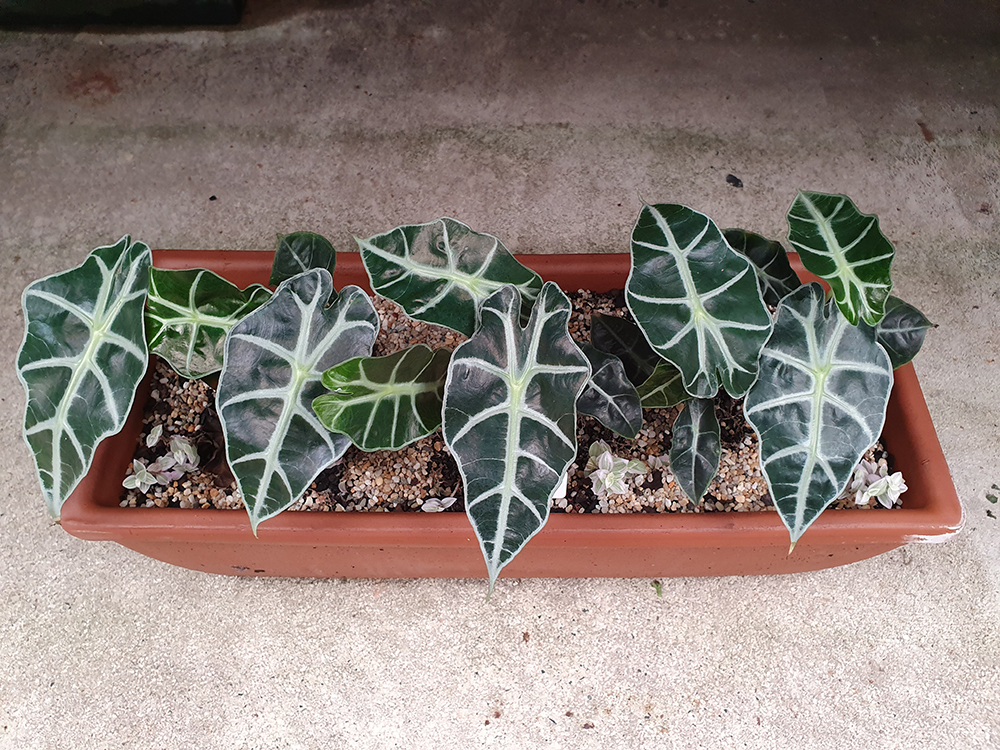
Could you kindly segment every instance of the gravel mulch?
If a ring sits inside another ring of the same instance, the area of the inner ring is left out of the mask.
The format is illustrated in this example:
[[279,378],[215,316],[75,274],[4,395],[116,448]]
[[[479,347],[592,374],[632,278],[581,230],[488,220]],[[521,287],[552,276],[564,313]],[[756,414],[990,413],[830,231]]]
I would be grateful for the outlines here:
[[[553,501],[552,512],[583,513],[774,511],[774,507],[759,468],[756,436],[742,415],[742,402],[721,394],[715,400],[723,438],[720,469],[702,502],[696,506],[682,493],[664,462],[670,446],[670,430],[680,408],[646,410],[644,429],[637,440],[621,438],[590,417],[578,418],[578,456],[570,467],[566,497]],[[184,435],[194,442],[201,458],[200,468],[167,485],[156,485],[147,492],[123,489],[122,507],[243,508],[234,478],[225,463],[221,427],[214,408],[214,389],[208,382],[184,380],[163,362],[157,361],[151,395],[144,413],[144,428],[134,456],[150,462],[163,454],[172,435]],[[363,452],[352,446],[338,463],[324,471],[292,510],[394,512],[417,511],[431,499],[457,498],[445,512],[464,512],[460,475],[439,431],[398,451]],[[382,326],[372,354],[380,357],[416,343],[453,349],[466,337],[443,327],[410,320],[395,303],[377,296],[373,298]],[[626,494],[597,497],[584,474],[590,443],[604,439],[616,456],[643,461],[649,468],[645,474],[628,478]],[[569,295],[575,306],[569,329],[576,340],[588,341],[591,312],[626,315],[623,292],[600,294],[582,291]],[[879,443],[864,458],[891,466],[890,457]],[[163,427],[164,437],[152,449],[146,446],[146,437],[157,424]],[[831,507],[857,508],[852,498],[844,496]],[[882,508],[873,501],[865,509]]]

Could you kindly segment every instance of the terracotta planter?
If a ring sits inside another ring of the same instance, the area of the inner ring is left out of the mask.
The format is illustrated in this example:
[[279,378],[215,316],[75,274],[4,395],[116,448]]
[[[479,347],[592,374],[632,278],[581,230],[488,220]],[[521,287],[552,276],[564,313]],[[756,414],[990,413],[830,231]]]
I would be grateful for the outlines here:
[[[910,488],[903,496],[903,510],[828,510],[812,525],[789,556],[788,533],[775,512],[682,514],[584,515],[552,514],[547,524],[503,572],[504,577],[658,577],[787,573],[821,569],[869,558],[910,542],[946,540],[962,526],[962,510],[913,369],[909,364],[896,371],[883,439]],[[464,514],[286,512],[262,524],[255,540],[244,511],[141,508],[119,508],[121,484],[140,432],[142,406],[150,392],[147,378],[123,432],[100,445],[90,472],[63,508],[62,525],[70,534],[84,539],[113,541],[151,557],[192,569],[225,574],[312,577],[485,577],[481,551]],[[598,292],[623,287],[630,267],[628,254],[606,255],[520,256],[520,260],[565,289],[587,288]],[[272,254],[261,252],[154,251],[154,264],[162,268],[208,267],[241,286],[267,281]],[[369,288],[358,254],[338,255],[337,288],[350,283]]]

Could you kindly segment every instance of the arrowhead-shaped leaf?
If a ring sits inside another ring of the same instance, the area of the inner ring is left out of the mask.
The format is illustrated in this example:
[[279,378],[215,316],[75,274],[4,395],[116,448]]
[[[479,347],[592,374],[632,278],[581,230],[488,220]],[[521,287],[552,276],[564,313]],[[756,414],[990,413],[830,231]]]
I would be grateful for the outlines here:
[[678,415],[671,430],[672,441],[669,453],[670,468],[682,490],[695,504],[699,503],[717,473],[721,456],[721,436],[714,403],[711,399],[692,399]]
[[628,378],[637,388],[652,376],[654,370],[663,360],[650,346],[638,325],[626,318],[594,312],[591,316],[591,342],[597,349],[616,356],[621,360]]
[[893,246],[881,232],[877,216],[861,214],[848,196],[800,191],[788,212],[789,241],[797,250],[805,268],[828,282],[842,314],[855,326],[861,319],[873,327],[881,320],[891,288],[890,268],[894,253]]
[[396,302],[413,318],[446,326],[469,336],[475,332],[479,320],[478,311],[484,300],[507,283],[515,285],[523,297],[526,309],[537,296],[542,284],[540,276],[517,261],[496,237],[475,232],[460,222],[447,217],[425,224],[400,226],[388,232],[358,242],[362,258],[375,292]]
[[303,272],[316,268],[325,268],[333,276],[336,263],[336,252],[333,246],[326,238],[312,232],[295,232],[280,239],[272,265],[272,269],[269,283],[274,286]]
[[321,422],[330,430],[347,435],[356,446],[364,451],[397,450],[436,431],[441,425],[443,392],[450,352],[446,349],[432,350],[423,343],[386,356],[378,357],[354,358],[326,371],[322,379],[324,387],[332,392],[321,395],[313,401],[313,407]]
[[445,390],[443,432],[449,448],[456,459],[463,479],[466,509],[486,559],[491,591],[501,570],[543,526],[549,515],[549,504],[567,468],[576,455],[576,401],[590,377],[590,364],[567,332],[571,303],[554,283],[545,283],[524,330],[519,325],[521,298],[514,286],[505,286],[483,303],[481,326],[474,336],[457,348],[452,357]]
[[821,512],[842,493],[860,459],[880,436],[893,378],[889,357],[876,341],[874,330],[870,326],[853,327],[832,302],[826,303],[823,288],[814,282],[785,297],[778,308],[773,332],[762,352],[760,377],[749,391],[744,402],[745,415],[760,439],[761,463],[773,500],[794,544]]
[[234,324],[268,300],[272,293],[261,285],[252,285],[244,291],[212,272],[204,269],[182,270],[164,270],[151,268],[149,296],[146,312],[146,331],[151,351],[164,359],[183,377],[197,379],[222,369],[225,338]]
[[141,317],[149,284],[150,248],[125,236],[114,245],[96,248],[79,267],[38,280],[27,287],[21,297],[26,331],[17,357],[17,373],[27,395],[23,437],[32,451],[46,506],[57,519],[63,504],[91,465],[95,448],[103,439],[120,431],[130,410],[138,383],[145,374],[149,360]]
[[592,375],[578,401],[577,406],[579,412],[597,419],[605,426],[618,434],[631,439],[636,437],[643,424],[642,408],[638,393],[627,377],[622,362],[618,357],[601,351],[592,345],[584,343],[580,346],[591,365]]
[[759,235],[740,229],[728,229],[723,232],[725,238],[731,247],[750,261],[755,270],[765,303],[775,307],[783,297],[801,286],[801,281],[790,265],[786,252],[779,242],[769,240]]
[[924,341],[926,331],[934,326],[918,309],[896,297],[890,296],[886,302],[885,315],[876,328],[877,340],[886,350],[895,369],[911,361],[920,350]]
[[254,530],[262,522],[292,505],[305,491],[320,472],[344,453],[351,443],[346,436],[328,432],[311,409],[312,401],[324,392],[321,373],[347,359],[370,354],[379,327],[378,316],[369,298],[361,289],[348,285],[337,296],[328,270],[314,269],[284,282],[269,301],[235,325],[226,340],[225,363],[219,380],[217,403],[225,439],[228,462],[235,475]]
[[626,287],[626,303],[654,349],[682,372],[684,387],[693,397],[713,398],[721,384],[732,397],[742,396],[756,378],[758,354],[770,331],[771,321],[749,261],[731,249],[714,223],[705,215],[680,205],[647,205],[642,209],[632,234],[632,268]]

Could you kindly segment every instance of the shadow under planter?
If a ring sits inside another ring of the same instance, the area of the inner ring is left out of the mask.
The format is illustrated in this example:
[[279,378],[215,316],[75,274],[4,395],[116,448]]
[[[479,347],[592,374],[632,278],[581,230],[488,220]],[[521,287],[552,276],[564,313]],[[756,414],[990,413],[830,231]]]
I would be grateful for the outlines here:
[[[813,523],[790,555],[788,532],[776,512],[601,515],[551,514],[546,525],[502,572],[500,577],[669,577],[790,573],[822,569],[866,559],[915,541],[944,541],[961,529],[963,512],[912,365],[897,369],[882,439],[908,484],[901,510],[828,510]],[[195,570],[234,575],[311,577],[442,578],[484,577],[486,572],[478,542],[464,513],[348,513],[286,512],[261,524],[255,539],[244,511],[120,507],[121,485],[141,431],[143,405],[149,397],[150,377],[146,377],[123,431],[99,445],[90,471],[63,507],[61,524],[68,533],[85,540],[111,540],[153,558]],[[520,261],[563,288],[602,292],[625,287],[630,265],[629,254],[518,256]],[[153,262],[158,268],[209,268],[241,287],[267,282],[273,252],[154,251]],[[359,254],[341,253],[337,258],[336,287],[355,284],[371,291]],[[792,265],[804,280],[814,280],[793,255]]]

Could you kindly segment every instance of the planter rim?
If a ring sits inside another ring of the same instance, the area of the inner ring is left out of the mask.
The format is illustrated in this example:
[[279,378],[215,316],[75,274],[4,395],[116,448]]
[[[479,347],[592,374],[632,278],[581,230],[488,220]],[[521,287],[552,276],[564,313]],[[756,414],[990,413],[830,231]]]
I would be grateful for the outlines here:
[[[896,369],[884,435],[888,450],[899,458],[905,455],[917,456],[902,473],[909,486],[902,509],[845,509],[823,512],[802,537],[798,545],[945,541],[961,529],[965,517],[912,364]],[[121,441],[132,447],[141,429],[142,407],[148,395],[148,377],[123,431],[99,445],[90,471],[62,508],[61,526],[71,535],[88,540],[114,540],[128,545],[129,540],[176,542],[185,541],[254,542],[249,521],[243,510],[159,508],[123,508],[98,498],[102,477],[122,475],[129,460],[121,458]],[[627,537],[631,546],[662,546],[668,538],[671,547],[788,545],[788,532],[775,511],[741,512],[601,514],[551,514],[544,528],[530,541],[533,547],[585,546],[616,547]],[[475,537],[464,513],[383,512],[376,513],[299,511],[282,513],[259,526],[259,541],[277,544],[376,546],[464,545]],[[260,280],[261,268],[269,270],[273,252],[157,250],[152,253],[155,266],[162,268],[208,267],[241,286]],[[630,262],[629,253],[516,256],[547,279],[563,267],[601,279],[607,289],[624,287]],[[337,253],[337,287],[353,282],[370,291],[359,253]],[[789,254],[794,267],[803,278],[816,279],[803,271],[797,256]]]

